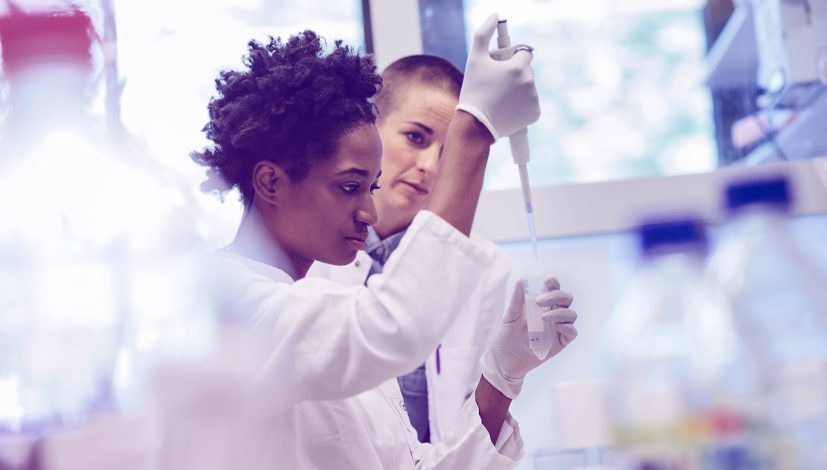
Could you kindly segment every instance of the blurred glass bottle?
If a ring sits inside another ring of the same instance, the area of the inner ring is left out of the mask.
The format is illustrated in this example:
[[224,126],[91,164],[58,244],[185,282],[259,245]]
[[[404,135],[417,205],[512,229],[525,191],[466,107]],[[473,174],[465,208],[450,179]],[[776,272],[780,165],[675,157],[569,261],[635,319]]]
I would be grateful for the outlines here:
[[196,349],[209,341],[210,310],[200,304],[196,292],[198,275],[189,261],[198,245],[186,195],[167,179],[161,169],[106,126],[106,116],[94,112],[93,103],[103,95],[100,67],[102,49],[90,17],[76,8],[65,11],[25,11],[11,7],[0,19],[0,36],[7,101],[0,143],[0,383],[0,433],[41,435],[53,428],[83,422],[93,412],[139,402],[140,388],[154,357],[164,354],[162,348]]
[[788,181],[783,176],[771,176],[730,183],[726,189],[726,201],[729,217],[721,232],[719,244],[709,262],[709,275],[723,287],[732,305],[736,322],[743,338],[761,366],[763,386],[767,401],[773,439],[774,469],[804,469],[827,468],[827,282],[790,237],[787,216],[792,203],[792,195]]
[[703,269],[708,246],[704,228],[698,221],[690,220],[659,221],[639,227],[641,254],[639,266],[626,288],[606,328],[605,351],[609,382],[607,392],[608,406],[616,442],[622,449],[621,466],[630,469],[762,469],[760,454],[761,421],[755,368],[749,363],[741,346],[723,295],[705,280]]

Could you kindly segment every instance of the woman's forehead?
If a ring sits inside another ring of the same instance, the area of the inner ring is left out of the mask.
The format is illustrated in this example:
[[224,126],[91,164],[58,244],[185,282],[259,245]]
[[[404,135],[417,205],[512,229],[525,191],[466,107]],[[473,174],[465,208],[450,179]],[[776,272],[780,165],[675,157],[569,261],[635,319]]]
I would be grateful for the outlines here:
[[378,132],[374,125],[365,123],[344,134],[339,140],[335,152],[330,159],[322,160],[330,173],[337,174],[351,170],[355,174],[360,174],[374,179],[381,169],[382,144]]
[[391,122],[397,123],[414,121],[430,123],[429,127],[447,128],[459,100],[447,91],[437,88],[420,85],[422,89],[409,88],[399,100],[393,108],[381,121],[381,125],[387,124]]

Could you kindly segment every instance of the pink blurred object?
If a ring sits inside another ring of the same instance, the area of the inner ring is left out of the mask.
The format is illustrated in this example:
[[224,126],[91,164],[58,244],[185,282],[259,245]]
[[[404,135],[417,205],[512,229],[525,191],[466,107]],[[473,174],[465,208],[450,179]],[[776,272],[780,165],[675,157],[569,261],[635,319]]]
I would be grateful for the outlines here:
[[64,428],[39,438],[25,435],[0,435],[0,468],[7,469],[65,470],[152,470],[156,467],[160,447],[159,434],[152,418],[125,417],[114,412],[99,415],[82,425]]
[[0,42],[2,42],[2,60],[4,69],[13,72],[33,61],[54,60],[71,62],[91,66],[91,56],[90,49],[93,42],[94,31],[90,19],[86,14],[76,10],[64,12],[30,14],[13,10],[9,15],[0,17]]
[[125,417],[114,413],[97,416],[83,425],[54,432],[40,442],[38,454],[38,467],[42,470],[105,470],[112,469],[135,470],[152,470],[155,466],[160,446],[159,435],[152,418]]
[[0,468],[6,469],[7,468],[11,469],[26,468],[30,459],[30,454],[36,440],[29,436],[10,434],[0,435]]
[[737,148],[743,148],[758,142],[764,139],[768,131],[777,131],[789,125],[795,118],[797,113],[793,111],[773,111],[771,123],[767,112],[760,112],[752,114],[740,119],[733,124],[731,128],[731,138],[733,146]]

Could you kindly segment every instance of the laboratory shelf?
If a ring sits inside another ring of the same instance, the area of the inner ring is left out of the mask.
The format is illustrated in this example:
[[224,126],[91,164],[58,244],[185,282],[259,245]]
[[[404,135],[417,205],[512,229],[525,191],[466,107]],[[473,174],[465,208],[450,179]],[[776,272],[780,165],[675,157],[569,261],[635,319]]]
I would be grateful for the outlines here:
[[[755,27],[752,9],[749,2],[739,2],[706,57],[706,84],[713,90],[741,88],[749,89],[756,86],[755,81],[759,62]],[[827,91],[824,91],[812,104],[797,111],[795,118],[775,135],[775,141],[784,153],[783,158],[773,143],[768,141],[755,149],[736,165],[749,165],[758,163],[783,160],[785,156],[788,160],[799,160],[827,155],[827,131],[823,124],[827,121]]]
[[754,24],[751,9],[746,3],[736,8],[710,50],[706,57],[706,84],[712,89],[736,86],[754,82],[758,61]]
[[[827,90],[822,92],[813,104],[798,111],[793,121],[777,133],[775,139],[788,160],[801,160],[821,156],[827,156],[827,116]],[[782,160],[774,145],[770,142],[766,142],[751,152],[747,159],[748,164]]]

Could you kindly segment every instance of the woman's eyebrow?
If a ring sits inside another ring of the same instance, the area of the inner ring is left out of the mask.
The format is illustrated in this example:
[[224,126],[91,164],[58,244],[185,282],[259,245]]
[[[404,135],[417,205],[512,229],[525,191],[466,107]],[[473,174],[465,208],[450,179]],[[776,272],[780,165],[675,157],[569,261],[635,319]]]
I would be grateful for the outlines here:
[[414,121],[407,121],[408,123],[416,126],[419,127],[425,132],[430,135],[434,133],[433,129],[421,123]]
[[353,167],[355,168],[350,168],[336,172],[335,175],[336,176],[344,175],[349,174],[354,174],[365,177],[369,175],[369,171],[359,168],[357,168]]

